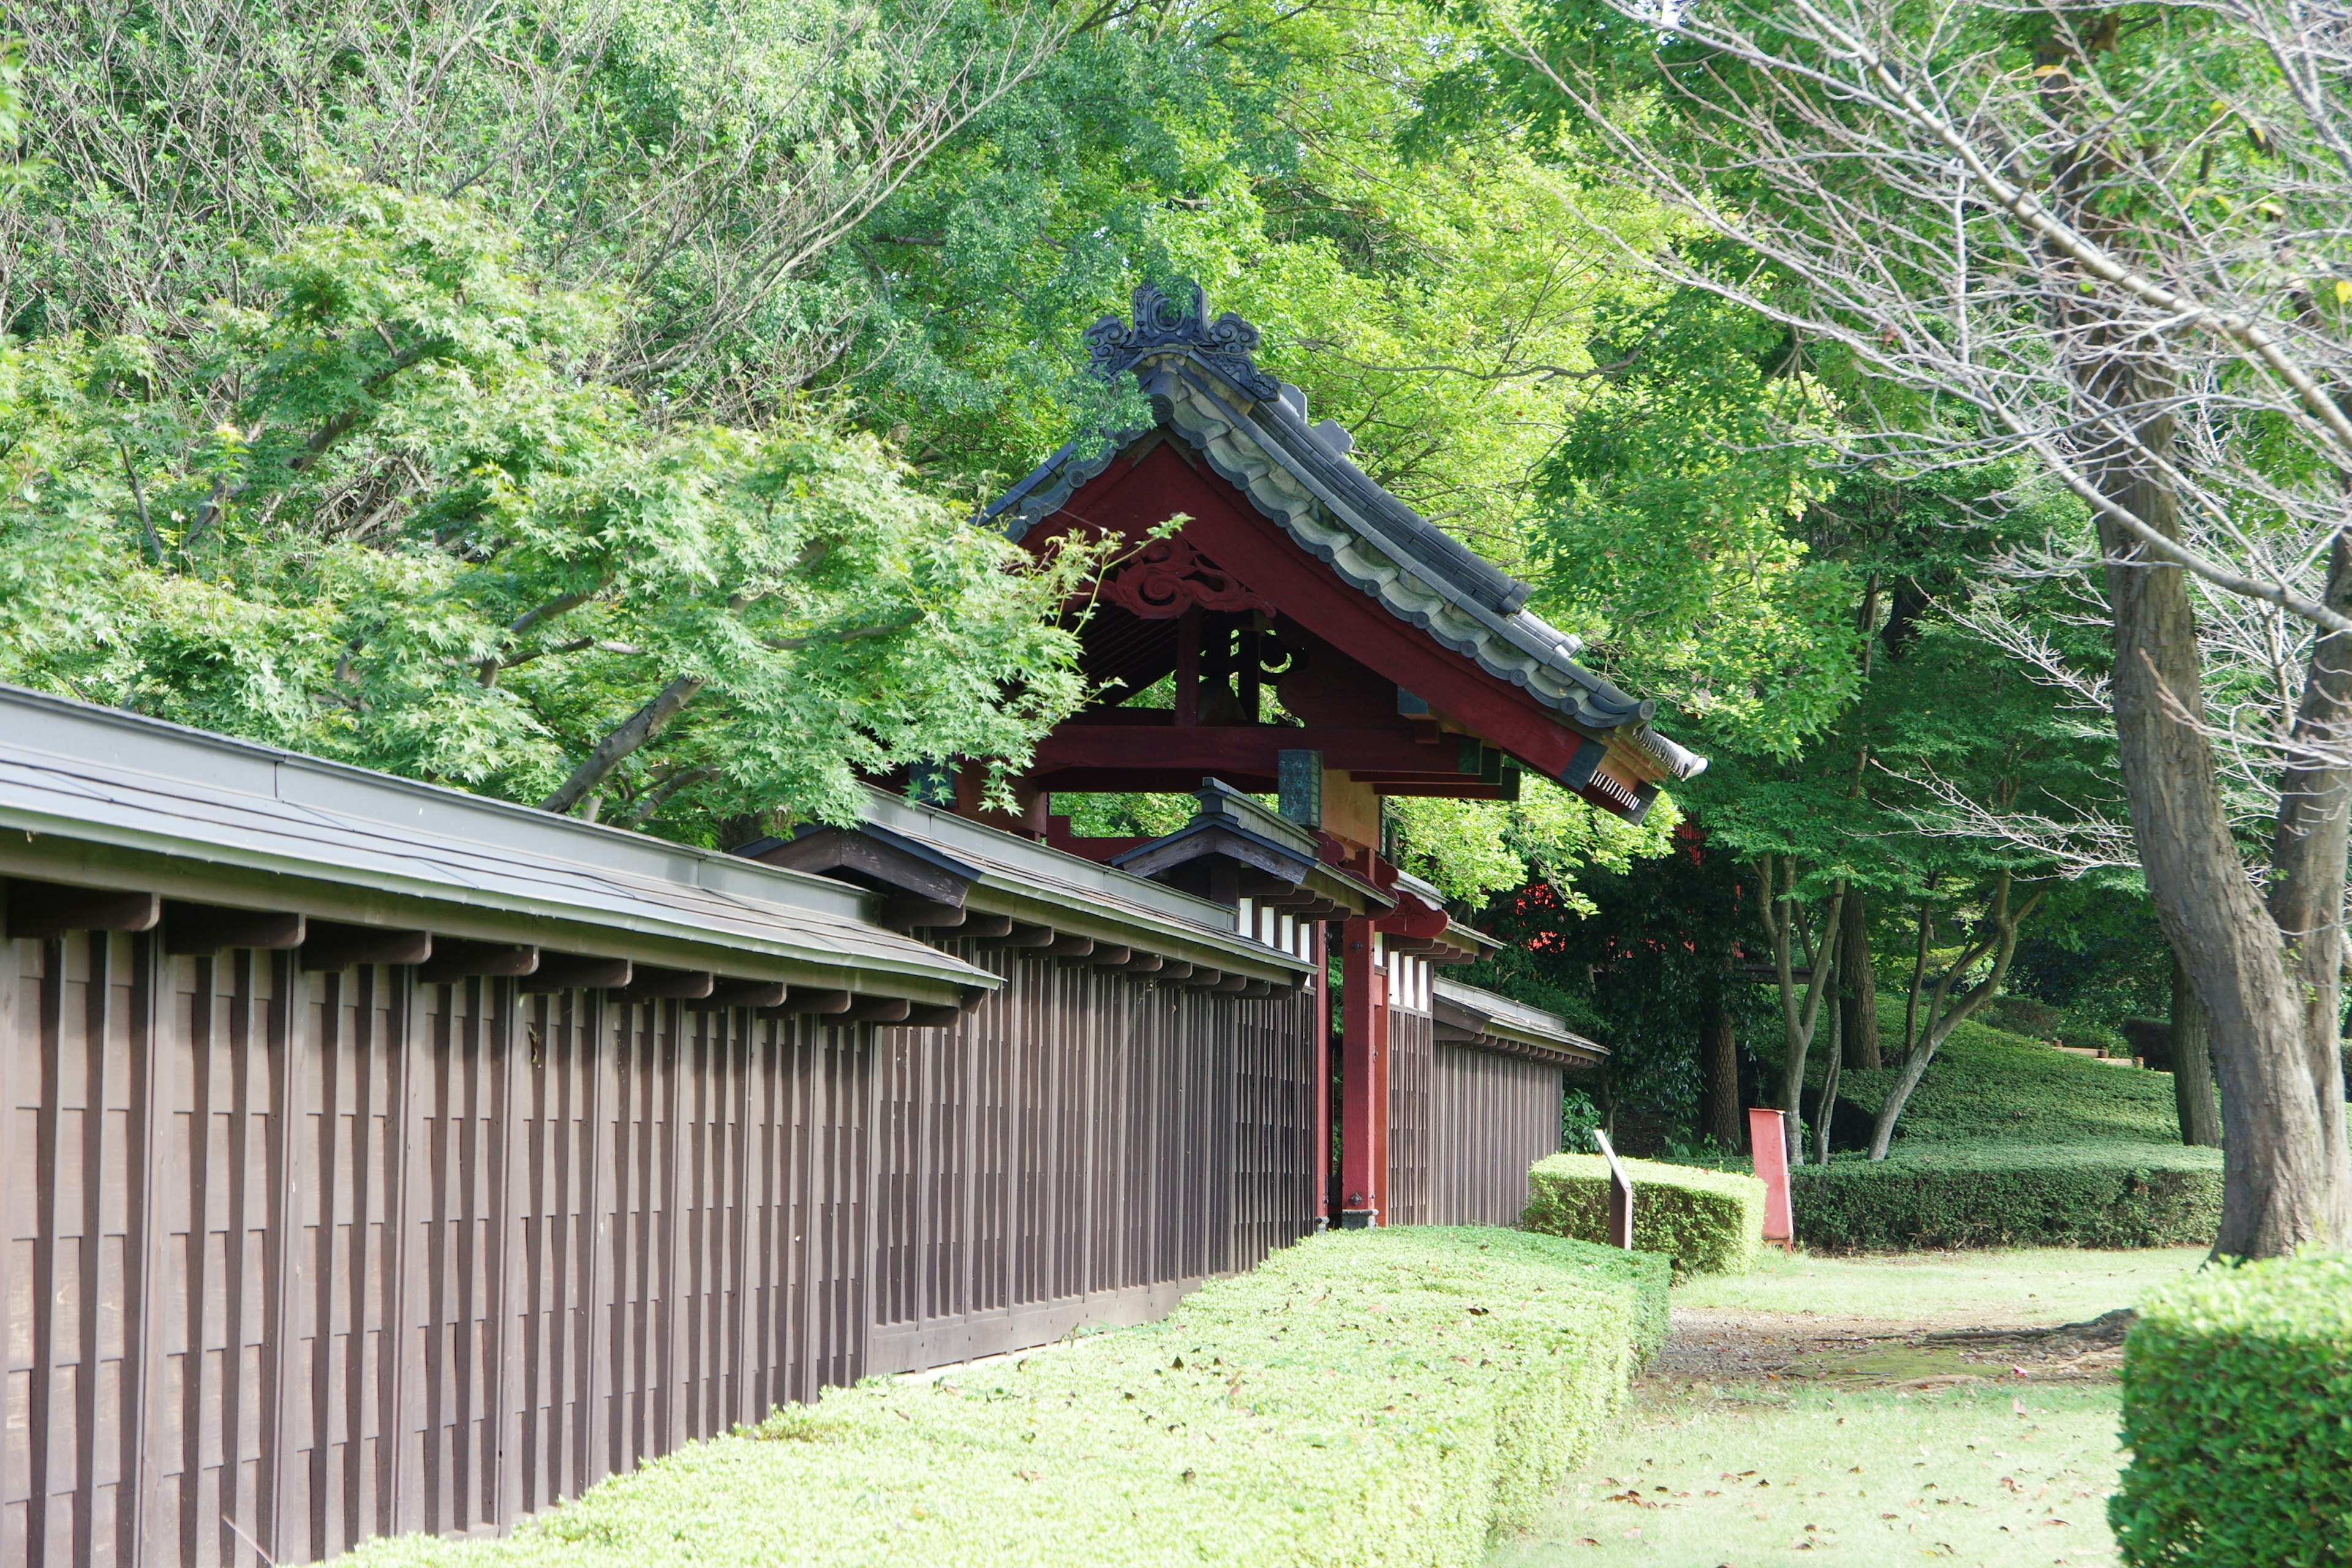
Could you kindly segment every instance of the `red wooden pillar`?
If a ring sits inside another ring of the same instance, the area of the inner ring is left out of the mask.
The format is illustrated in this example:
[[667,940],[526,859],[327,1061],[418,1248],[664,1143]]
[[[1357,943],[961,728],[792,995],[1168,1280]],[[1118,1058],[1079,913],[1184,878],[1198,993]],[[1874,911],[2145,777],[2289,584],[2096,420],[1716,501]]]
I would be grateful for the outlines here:
[[1371,985],[1375,1109],[1372,1119],[1376,1133],[1372,1173],[1376,1224],[1384,1226],[1391,1223],[1391,1158],[1392,1067],[1390,1036],[1391,1013],[1389,1003],[1391,994],[1389,960],[1379,950],[1381,944],[1376,934]]
[[1313,1138],[1310,1161],[1318,1229],[1328,1228],[1335,1221],[1331,1205],[1332,1152],[1330,1030],[1332,1019],[1332,1000],[1328,962],[1329,925],[1320,922],[1311,928],[1308,956],[1316,965],[1311,1089]]
[[1365,1228],[1380,1224],[1381,1159],[1386,1143],[1381,1114],[1384,1104],[1385,1061],[1379,1047],[1380,1022],[1372,951],[1374,937],[1371,920],[1360,917],[1348,920],[1343,926],[1343,993],[1340,1220],[1344,1228]]

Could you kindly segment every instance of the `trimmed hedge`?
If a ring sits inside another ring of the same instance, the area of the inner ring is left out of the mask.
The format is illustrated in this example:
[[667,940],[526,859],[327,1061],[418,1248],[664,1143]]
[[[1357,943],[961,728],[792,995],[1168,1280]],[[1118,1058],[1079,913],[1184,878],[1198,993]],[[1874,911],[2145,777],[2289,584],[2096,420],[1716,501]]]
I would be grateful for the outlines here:
[[1881,1164],[1853,1155],[1792,1170],[1791,1201],[1797,1237],[1809,1247],[1827,1251],[2014,1246],[2150,1247],[2210,1242],[2218,1228],[2223,1183],[2220,1150],[2119,1142],[2053,1147],[1990,1142],[1901,1147]]
[[356,1568],[608,1568],[898,1565],[966,1568],[1227,1564],[1475,1564],[1493,1532],[1529,1522],[1549,1485],[1586,1453],[1622,1400],[1631,1371],[1664,1332],[1666,1260],[1501,1229],[1413,1228],[1314,1237],[1276,1255],[1253,1273],[1204,1286],[1169,1320],[919,1380],[874,1379],[612,1479],[499,1541],[461,1542],[414,1536],[367,1544],[345,1560]]
[[2192,1563],[2200,1568],[2338,1568],[2352,1562],[2352,1258],[2328,1257],[2274,1261],[2204,1273],[2151,1295],[2126,1339],[2122,1440],[2133,1454],[2108,1511],[2124,1560],[2135,1568]]
[[[1634,1187],[1633,1226],[1635,1247],[1643,1253],[1665,1253],[1677,1271],[1685,1273],[1744,1273],[1753,1268],[1761,1249],[1766,1189],[1753,1175],[1635,1159],[1620,1161]],[[1539,1161],[1530,1169],[1530,1201],[1522,1223],[1530,1231],[1601,1244],[1610,1238],[1610,1172],[1604,1157],[1562,1152]]]

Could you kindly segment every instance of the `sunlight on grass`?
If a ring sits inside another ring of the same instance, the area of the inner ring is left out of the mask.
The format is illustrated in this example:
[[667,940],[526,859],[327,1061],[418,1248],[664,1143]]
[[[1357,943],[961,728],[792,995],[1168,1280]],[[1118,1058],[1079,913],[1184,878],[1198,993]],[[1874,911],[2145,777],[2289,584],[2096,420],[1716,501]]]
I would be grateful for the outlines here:
[[2050,1248],[1838,1258],[1767,1253],[1756,1271],[1747,1276],[1700,1276],[1674,1290],[1674,1306],[1872,1318],[1922,1323],[1964,1322],[1971,1326],[2027,1326],[2084,1321],[2134,1301],[2147,1291],[2194,1270],[2208,1256],[2203,1247],[2113,1252]]
[[1984,1385],[1923,1392],[1805,1390],[1685,1394],[1643,1405],[1618,1444],[1561,1489],[1534,1532],[1495,1552],[1489,1568],[1749,1567],[1836,1554],[1858,1564],[1934,1560],[2005,1568],[2104,1565],[2116,1562],[2104,1509],[2120,1467],[2116,1443],[2119,1397],[2114,1384],[2081,1385]]

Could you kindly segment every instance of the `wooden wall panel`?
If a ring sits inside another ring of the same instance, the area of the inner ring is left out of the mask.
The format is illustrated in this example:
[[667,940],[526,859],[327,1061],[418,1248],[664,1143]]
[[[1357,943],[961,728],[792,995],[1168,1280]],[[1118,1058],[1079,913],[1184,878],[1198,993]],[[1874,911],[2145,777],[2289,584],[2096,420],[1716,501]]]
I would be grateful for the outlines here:
[[304,972],[289,952],[170,957],[152,932],[0,942],[0,1568],[295,1565],[386,1531],[493,1532],[642,1459],[866,1373],[1049,1340],[1079,1322],[1152,1317],[1200,1278],[1243,1268],[1313,1227],[1311,995],[1248,1001],[1008,952],[980,955],[1012,983],[953,1029],[882,1031],[661,1002],[616,1005],[597,993],[523,994],[510,978],[419,984],[406,966]]
[[0,941],[0,1566],[301,1563],[386,1531],[493,1531],[638,1460],[862,1374],[866,1312],[869,1059],[863,1030],[654,1004],[621,1008],[589,992],[523,996],[503,978],[419,985],[406,967],[304,973],[285,952],[170,958],[152,933]]
[[1429,1052],[1428,1129],[1429,1171],[1425,1224],[1517,1226],[1528,1201],[1528,1166],[1559,1150],[1563,1076],[1559,1067],[1438,1042]]
[[1045,1342],[1084,1322],[1140,1321],[1165,1311],[1192,1282],[1247,1268],[1314,1227],[1311,994],[1252,1001],[1050,960],[1025,950],[982,950],[951,942],[950,950],[1007,978],[1005,986],[949,1029],[880,1031],[876,1047],[875,1306],[869,1371],[929,1366]]
[[1387,1225],[1436,1224],[1432,1202],[1436,1163],[1459,1156],[1459,1150],[1433,1147],[1433,1022],[1431,1014],[1399,1005],[1389,1009],[1389,1112],[1390,1118]]

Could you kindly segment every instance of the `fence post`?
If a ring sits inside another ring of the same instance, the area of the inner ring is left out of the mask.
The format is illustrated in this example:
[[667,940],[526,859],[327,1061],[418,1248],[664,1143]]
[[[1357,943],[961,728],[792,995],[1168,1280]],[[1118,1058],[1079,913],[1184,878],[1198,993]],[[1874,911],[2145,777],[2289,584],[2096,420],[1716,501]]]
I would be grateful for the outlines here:
[[1605,1131],[1596,1126],[1592,1134],[1611,1170],[1611,1238],[1613,1245],[1623,1250],[1633,1250],[1633,1188]]
[[1785,1250],[1793,1249],[1793,1226],[1785,1121],[1786,1111],[1752,1107],[1748,1112],[1754,1173],[1767,1186],[1767,1196],[1762,1239]]

